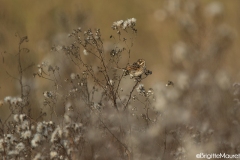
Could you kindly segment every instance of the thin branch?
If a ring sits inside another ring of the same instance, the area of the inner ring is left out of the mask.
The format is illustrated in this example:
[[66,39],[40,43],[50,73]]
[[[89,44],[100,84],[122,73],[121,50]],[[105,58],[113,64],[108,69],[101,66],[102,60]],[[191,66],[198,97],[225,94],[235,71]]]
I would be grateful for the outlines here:
[[129,152],[130,153],[131,153],[127,146],[116,137],[106,125],[101,119],[99,116],[99,119],[100,121],[110,134],[123,146],[125,150]]
[[132,89],[130,93],[129,98],[127,101],[126,106],[125,104],[124,109],[125,111],[129,103],[132,96],[132,94],[137,86],[140,82],[138,79],[137,82]]
[[23,37],[19,39],[21,40],[20,41],[18,47],[18,63],[19,67],[18,65],[19,69],[18,67],[19,71],[19,81],[21,89],[21,98],[23,99],[24,98],[23,89],[23,80],[22,82],[23,76],[23,72],[21,60],[21,54],[22,48],[21,50],[21,45],[27,38],[28,37]]
[[25,71],[35,65],[35,63],[31,63],[31,64],[23,69],[23,71]]
[[8,75],[10,77],[16,80],[20,80],[18,78],[14,77],[11,75],[6,71],[6,72]]

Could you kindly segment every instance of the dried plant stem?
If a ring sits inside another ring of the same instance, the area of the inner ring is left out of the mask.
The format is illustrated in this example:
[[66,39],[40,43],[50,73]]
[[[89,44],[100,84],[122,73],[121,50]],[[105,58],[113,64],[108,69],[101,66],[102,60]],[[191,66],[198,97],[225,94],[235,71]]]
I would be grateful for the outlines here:
[[124,109],[125,111],[129,103],[132,96],[132,94],[136,88],[137,86],[137,85],[141,82],[137,80],[136,84],[134,85],[131,91],[128,99],[124,107]]
[[100,123],[101,122],[104,127],[105,128],[106,128],[109,133],[115,138],[118,143],[122,145],[129,157],[130,160],[131,158],[130,159],[131,155],[131,152],[126,145],[127,144],[125,144],[118,139],[106,125],[100,118],[99,116]]
[[19,77],[19,81],[21,89],[20,93],[21,91],[21,98],[23,99],[24,96],[23,91],[23,82],[22,81],[23,73],[21,61],[21,43],[22,43],[20,40],[18,47],[18,63],[19,67],[18,65]]

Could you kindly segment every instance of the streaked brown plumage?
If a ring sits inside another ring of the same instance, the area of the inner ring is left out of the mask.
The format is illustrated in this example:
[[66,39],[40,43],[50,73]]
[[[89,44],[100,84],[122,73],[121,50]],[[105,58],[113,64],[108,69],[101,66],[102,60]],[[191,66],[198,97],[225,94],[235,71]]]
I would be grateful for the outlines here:
[[144,72],[146,68],[146,65],[145,60],[141,59],[140,58],[137,62],[133,62],[135,63],[129,65],[124,69],[127,73],[128,75],[129,73],[130,77],[137,77],[141,76]]

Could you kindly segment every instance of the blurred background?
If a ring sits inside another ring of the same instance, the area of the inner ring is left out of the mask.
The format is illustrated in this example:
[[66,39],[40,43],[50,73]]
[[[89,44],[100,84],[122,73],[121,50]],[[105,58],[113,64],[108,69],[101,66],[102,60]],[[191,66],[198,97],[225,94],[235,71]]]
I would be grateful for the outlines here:
[[[203,0],[194,2],[179,0],[162,1],[155,0],[148,2],[142,0],[134,1],[115,1],[110,3],[106,0],[99,2],[93,0],[85,1],[81,0],[65,1],[60,0],[44,1],[2,1],[0,8],[0,48],[1,58],[4,58],[4,63],[1,59],[0,81],[1,87],[0,98],[15,93],[14,89],[15,81],[7,75],[5,70],[11,71],[11,75],[16,75],[16,71],[12,70],[14,64],[14,57],[17,52],[18,38],[14,37],[17,32],[20,36],[28,36],[30,42],[24,46],[30,48],[30,52],[23,60],[27,62],[36,64],[41,63],[44,58],[49,55],[52,46],[62,44],[72,30],[82,26],[82,30],[90,28],[100,28],[102,32],[102,36],[106,43],[110,41],[109,37],[112,33],[111,26],[113,22],[121,19],[125,20],[133,17],[137,19],[137,25],[138,33],[132,49],[131,61],[141,58],[146,59],[148,68],[152,70],[154,74],[145,81],[150,85],[160,82],[165,82],[170,79],[175,81],[171,75],[174,74],[172,68],[174,65],[174,55],[179,57],[182,64],[185,70],[194,66],[183,64],[182,56],[184,48],[177,48],[176,44],[184,46],[183,42],[182,27],[180,23],[188,23],[187,21],[194,23],[198,23],[200,29],[208,31],[198,35],[194,31],[190,34],[194,34],[195,38],[210,44],[212,39],[208,37],[208,33],[217,30],[216,26],[220,24],[226,24],[231,30],[231,35],[234,39],[225,54],[219,59],[212,59],[210,63],[217,63],[219,68],[224,70],[233,77],[232,81],[236,81],[239,76],[238,68],[240,64],[238,63],[239,55],[239,44],[238,31],[240,27],[239,14],[239,9],[240,3],[238,0],[224,1]],[[198,9],[202,16],[198,19],[188,20],[191,18],[197,18],[191,13]],[[213,22],[209,22],[212,17],[219,19]],[[195,56],[191,58],[199,59]]]
[[[106,41],[109,41],[109,35],[111,35],[111,26],[114,21],[135,17],[137,20],[138,35],[132,51],[132,61],[140,57],[146,59],[148,67],[152,69],[154,73],[149,81],[152,84],[161,81],[165,81],[169,79],[170,69],[172,65],[171,49],[174,43],[179,40],[180,32],[178,19],[172,20],[178,9],[183,9],[179,0],[175,1],[151,1],[151,3],[143,1],[118,1],[109,3],[108,1],[97,2],[92,0],[86,1],[73,1],[69,2],[65,1],[43,1],[33,2],[24,0],[22,1],[1,1],[0,23],[0,44],[2,56],[5,51],[12,54],[16,54],[18,40],[15,36],[15,32],[22,36],[27,35],[30,41],[27,46],[31,51],[28,57],[31,58],[31,61],[37,64],[48,54],[53,44],[57,45],[59,39],[67,39],[67,35],[74,29],[80,27],[84,29],[91,28],[101,28],[102,34]],[[239,67],[238,58],[238,38],[237,34],[240,27],[239,16],[239,9],[240,1],[234,0],[230,2],[226,1],[217,1],[217,3],[221,3],[219,13],[224,22],[235,30],[235,40],[233,45],[226,55],[221,59],[221,67],[225,69],[231,74],[236,76],[237,72],[236,68]],[[206,12],[207,5],[215,1],[210,0],[197,1],[202,5],[203,12]],[[1,82],[6,81],[5,71],[1,69]],[[2,86],[2,91],[9,92],[9,89]],[[210,13],[204,16],[211,17]],[[213,6],[212,10],[218,9]],[[210,28],[213,30],[217,28]]]
[[[240,0],[234,0],[229,1],[223,0],[156,0],[148,1],[140,0],[102,1],[90,0],[78,0],[66,1],[62,0],[40,1],[30,1],[26,0],[16,1],[10,0],[6,1],[0,0],[0,100],[7,96],[20,96],[19,84],[14,77],[18,77],[18,69],[17,56],[19,39],[14,35],[28,36],[29,42],[22,45],[31,51],[22,55],[23,66],[34,65],[24,72],[24,83],[30,85],[33,92],[30,97],[38,101],[31,101],[32,105],[42,106],[42,100],[37,95],[46,89],[45,80],[37,78],[33,79],[33,73],[37,71],[37,65],[47,60],[54,64],[65,64],[60,69],[69,67],[65,59],[51,52],[52,46],[64,45],[68,44],[68,34],[79,27],[83,30],[100,28],[105,47],[112,43],[109,35],[116,33],[111,28],[113,22],[135,17],[137,19],[136,26],[138,30],[131,52],[130,63],[140,58],[145,59],[149,70],[154,73],[143,81],[146,88],[152,87],[155,93],[156,100],[153,107],[161,116],[157,121],[159,125],[148,128],[149,142],[142,141],[142,137],[137,134],[138,143],[145,144],[153,142],[161,136],[167,136],[171,137],[160,144],[172,144],[169,154],[175,151],[173,156],[184,155],[186,150],[191,151],[187,155],[191,157],[200,151],[204,151],[235,153],[240,153],[239,129],[240,123],[239,97],[240,89],[239,79],[240,75],[239,51],[240,47],[238,34],[240,30]],[[158,149],[152,150],[143,145],[139,150],[139,154],[149,149],[146,155],[155,153],[159,153]],[[174,86],[165,87],[169,79],[173,82]]]

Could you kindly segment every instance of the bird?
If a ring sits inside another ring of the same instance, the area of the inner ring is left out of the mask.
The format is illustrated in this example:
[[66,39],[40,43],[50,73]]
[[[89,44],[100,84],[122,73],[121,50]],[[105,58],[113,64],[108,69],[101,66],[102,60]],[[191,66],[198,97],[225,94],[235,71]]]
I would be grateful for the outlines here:
[[146,68],[146,64],[145,60],[141,59],[138,59],[137,61],[132,64],[128,64],[126,68],[123,68],[123,71],[124,69],[126,75],[130,75],[131,78],[135,77],[139,77],[145,72]]

